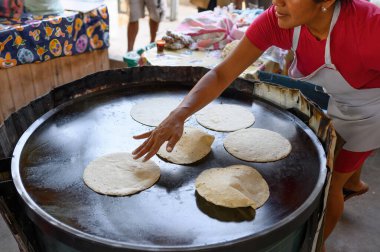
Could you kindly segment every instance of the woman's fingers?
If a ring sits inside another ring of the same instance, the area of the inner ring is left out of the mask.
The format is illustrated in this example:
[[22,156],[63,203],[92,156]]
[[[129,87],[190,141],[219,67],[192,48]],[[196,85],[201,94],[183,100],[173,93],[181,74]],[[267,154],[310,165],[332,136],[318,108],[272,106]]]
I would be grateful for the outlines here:
[[150,138],[147,139],[137,148],[132,152],[133,155],[137,154],[139,151],[140,153],[140,151],[145,145],[146,144],[147,144]]
[[150,132],[146,132],[139,135],[133,136],[134,139],[142,139],[147,138],[151,135],[153,131],[148,131]]
[[137,159],[142,156],[138,156],[138,155],[141,151],[148,143],[150,139],[150,137],[152,133],[152,131],[151,131],[138,135],[132,137],[135,139],[140,139],[149,138],[147,139],[137,148],[131,153],[134,155],[136,156],[133,158]]
[[144,141],[144,143],[140,145],[137,149],[132,152],[132,154],[135,156],[132,158],[137,159],[138,159],[144,155],[150,149],[153,144],[152,138],[148,138],[148,139]]
[[169,141],[166,147],[166,150],[169,152],[171,152],[176,144],[179,140],[181,136],[176,134],[172,136]]
[[179,124],[178,120],[172,120],[166,119],[155,129],[149,132],[134,136],[134,139],[142,139],[147,138],[139,147],[135,149],[132,153],[134,155],[134,159],[138,159],[144,156],[143,160],[144,162],[148,160],[156,154],[161,146],[165,141],[169,141],[167,149],[170,153],[181,136],[183,131],[183,123]]
[[143,156],[146,155],[143,160],[144,162],[148,160],[157,153],[161,145],[167,140],[168,136],[163,132],[159,129],[156,129],[152,131],[147,133],[142,134],[136,137],[145,136],[145,137],[149,134],[149,138],[135,150],[131,153],[134,155],[134,159],[138,159]]
[[162,141],[162,143],[156,142],[149,150],[143,159],[143,163],[144,162],[148,160],[156,154],[163,143]]

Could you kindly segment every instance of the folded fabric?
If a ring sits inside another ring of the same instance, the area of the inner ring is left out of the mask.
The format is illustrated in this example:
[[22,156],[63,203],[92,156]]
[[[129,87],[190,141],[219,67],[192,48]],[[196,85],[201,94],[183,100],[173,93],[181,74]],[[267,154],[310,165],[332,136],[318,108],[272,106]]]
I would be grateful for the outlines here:
[[202,50],[210,50],[223,49],[226,45],[232,41],[241,39],[244,35],[245,26],[247,27],[257,16],[263,12],[261,9],[240,12],[240,14],[234,13],[226,7],[221,8],[217,7],[214,11],[205,11],[184,19],[177,28],[176,31],[190,36],[195,41],[191,48]]
[[0,17],[13,18],[19,18],[23,12],[23,1],[21,0],[0,0]]
[[24,4],[25,6],[26,12],[31,13],[35,15],[42,15],[57,14],[63,12],[63,8],[59,0],[24,0]]
[[185,18],[177,28],[176,30],[184,34],[191,36],[194,41],[196,45],[192,46],[200,50],[221,49],[228,43],[235,39],[230,37],[230,32],[234,24],[233,24],[232,20],[225,16],[214,15],[214,11],[206,11],[199,14],[188,18]]

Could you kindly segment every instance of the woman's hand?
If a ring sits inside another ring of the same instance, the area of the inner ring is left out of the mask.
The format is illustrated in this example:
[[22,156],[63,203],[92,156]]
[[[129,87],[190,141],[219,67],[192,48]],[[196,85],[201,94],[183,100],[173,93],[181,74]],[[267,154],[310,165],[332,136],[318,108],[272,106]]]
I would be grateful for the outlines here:
[[154,155],[155,155],[161,146],[165,141],[169,141],[167,145],[167,151],[171,152],[183,133],[184,122],[186,118],[190,116],[205,106],[220,95],[230,84],[236,78],[251,64],[258,59],[262,52],[245,37],[244,37],[236,48],[225,60],[202,77],[180,104],[157,128],[153,130],[133,137],[136,139],[143,139],[147,138],[142,145],[132,152],[136,160],[145,155],[143,161],[147,161]]
[[166,149],[169,153],[172,151],[175,145],[181,137],[183,133],[184,123],[184,119],[177,115],[173,112],[153,130],[133,137],[136,139],[143,139],[147,138],[139,147],[132,152],[135,160],[145,155],[143,162],[148,160],[157,153],[162,144],[166,141],[168,142]]

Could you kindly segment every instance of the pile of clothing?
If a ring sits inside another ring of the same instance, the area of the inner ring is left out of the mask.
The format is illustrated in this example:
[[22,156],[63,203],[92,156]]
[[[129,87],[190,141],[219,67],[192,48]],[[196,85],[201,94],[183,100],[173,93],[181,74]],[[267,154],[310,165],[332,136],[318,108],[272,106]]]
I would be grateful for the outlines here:
[[223,49],[226,45],[232,41],[241,39],[244,35],[245,30],[256,17],[264,11],[261,9],[250,9],[243,11],[235,11],[227,7],[222,8],[218,7],[213,11],[206,11],[187,18],[183,20],[176,30],[176,32],[171,32],[162,38],[169,44],[165,47],[172,49],[180,49],[186,47],[191,49],[206,50],[217,50]]

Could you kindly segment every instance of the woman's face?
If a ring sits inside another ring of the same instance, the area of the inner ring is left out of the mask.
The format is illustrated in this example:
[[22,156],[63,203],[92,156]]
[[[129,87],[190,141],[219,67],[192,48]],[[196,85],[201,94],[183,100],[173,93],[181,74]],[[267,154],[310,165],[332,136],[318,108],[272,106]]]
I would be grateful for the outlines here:
[[278,24],[280,28],[288,29],[293,28],[300,25],[310,25],[316,22],[316,20],[318,24],[318,19],[322,18],[324,14],[322,11],[322,7],[324,2],[317,3],[313,0],[272,0],[275,10],[276,16],[278,20]]

